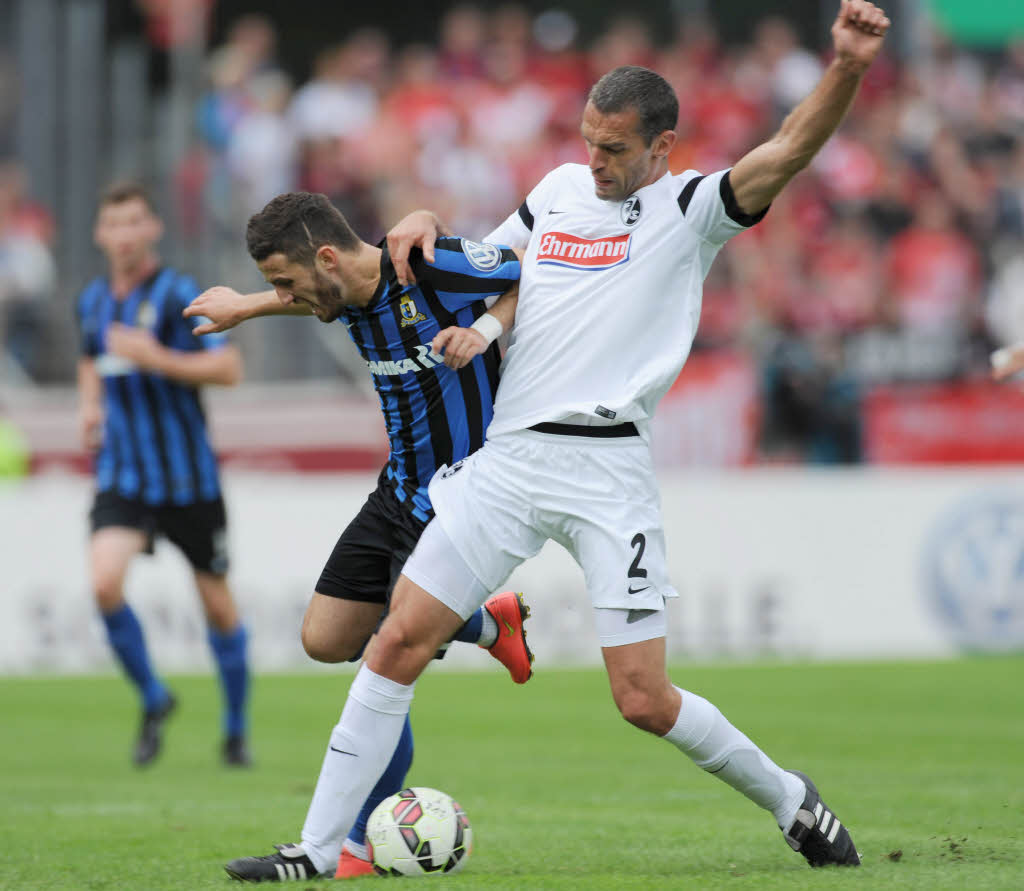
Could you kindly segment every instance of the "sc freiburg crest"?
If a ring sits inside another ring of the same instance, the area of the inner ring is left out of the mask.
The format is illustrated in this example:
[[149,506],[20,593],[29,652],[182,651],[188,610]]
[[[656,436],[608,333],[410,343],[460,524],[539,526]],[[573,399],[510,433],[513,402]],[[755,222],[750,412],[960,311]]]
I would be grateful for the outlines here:
[[497,269],[501,261],[501,253],[498,247],[492,244],[476,242],[461,238],[461,243],[464,254],[471,265],[481,272],[489,272]]
[[403,294],[400,300],[400,310],[402,318],[401,327],[403,328],[426,320],[426,316],[418,311],[416,306],[413,300],[409,294]]
[[623,223],[628,226],[633,226],[638,222],[641,212],[641,200],[636,196],[631,196],[623,202],[620,211],[621,218]]

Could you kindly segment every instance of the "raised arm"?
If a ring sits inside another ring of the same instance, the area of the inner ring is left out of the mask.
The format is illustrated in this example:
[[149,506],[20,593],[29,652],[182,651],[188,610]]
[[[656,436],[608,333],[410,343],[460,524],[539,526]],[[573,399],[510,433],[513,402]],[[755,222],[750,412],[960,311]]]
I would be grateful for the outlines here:
[[744,156],[730,171],[729,181],[741,212],[753,215],[765,209],[794,175],[807,166],[823,145],[838,127],[853,101],[865,72],[879,52],[890,22],[884,11],[867,0],[842,0],[840,10],[831,30],[836,54],[815,89],[792,110],[773,137]]
[[228,330],[248,319],[275,315],[296,315],[313,316],[307,304],[296,303],[284,304],[273,289],[249,294],[242,294],[227,286],[215,286],[199,294],[183,311],[184,318],[201,317],[208,320],[195,327],[192,332],[197,336]]

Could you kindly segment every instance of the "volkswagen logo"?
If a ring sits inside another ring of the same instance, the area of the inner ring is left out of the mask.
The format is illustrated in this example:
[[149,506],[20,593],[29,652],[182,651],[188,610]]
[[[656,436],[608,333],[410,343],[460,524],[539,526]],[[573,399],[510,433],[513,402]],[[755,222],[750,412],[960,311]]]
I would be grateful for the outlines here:
[[973,650],[1012,650],[1024,647],[1024,492],[992,492],[972,497],[955,505],[940,517],[926,542],[924,556],[925,593],[948,632],[963,648]]

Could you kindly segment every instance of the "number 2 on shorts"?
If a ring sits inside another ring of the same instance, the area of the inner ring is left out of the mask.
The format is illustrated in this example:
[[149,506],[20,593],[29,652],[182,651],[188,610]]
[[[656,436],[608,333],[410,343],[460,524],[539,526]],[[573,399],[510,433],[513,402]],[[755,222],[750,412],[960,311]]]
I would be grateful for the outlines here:
[[638,532],[631,540],[631,546],[637,549],[636,555],[630,566],[628,573],[628,578],[647,578],[647,570],[640,567],[640,562],[644,553],[646,544],[646,540],[643,533]]

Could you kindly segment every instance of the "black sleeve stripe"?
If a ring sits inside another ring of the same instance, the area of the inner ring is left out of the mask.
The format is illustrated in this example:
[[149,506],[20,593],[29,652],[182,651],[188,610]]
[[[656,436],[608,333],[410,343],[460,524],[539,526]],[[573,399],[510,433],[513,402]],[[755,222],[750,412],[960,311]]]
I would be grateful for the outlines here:
[[428,281],[436,291],[469,294],[497,294],[502,293],[516,283],[517,279],[492,277],[486,278],[460,273],[439,270],[435,268],[429,268],[430,275],[421,281]]
[[[423,257],[422,251],[419,247],[415,247],[410,250],[408,257],[408,263],[411,270],[418,282],[422,276],[429,275],[430,269]],[[435,243],[435,245],[442,239],[438,239]],[[391,270],[393,275],[393,264]]]
[[731,170],[722,177],[720,184],[720,193],[727,215],[735,222],[742,226],[749,227],[759,222],[765,216],[768,211],[770,204],[758,212],[752,215],[746,213],[738,206],[730,181]]
[[684,187],[677,199],[681,212],[685,215],[696,189],[699,184],[705,177],[699,176],[690,180]]
[[528,229],[532,232],[534,225],[534,217],[529,208],[526,201],[524,201],[518,210],[519,216]]

